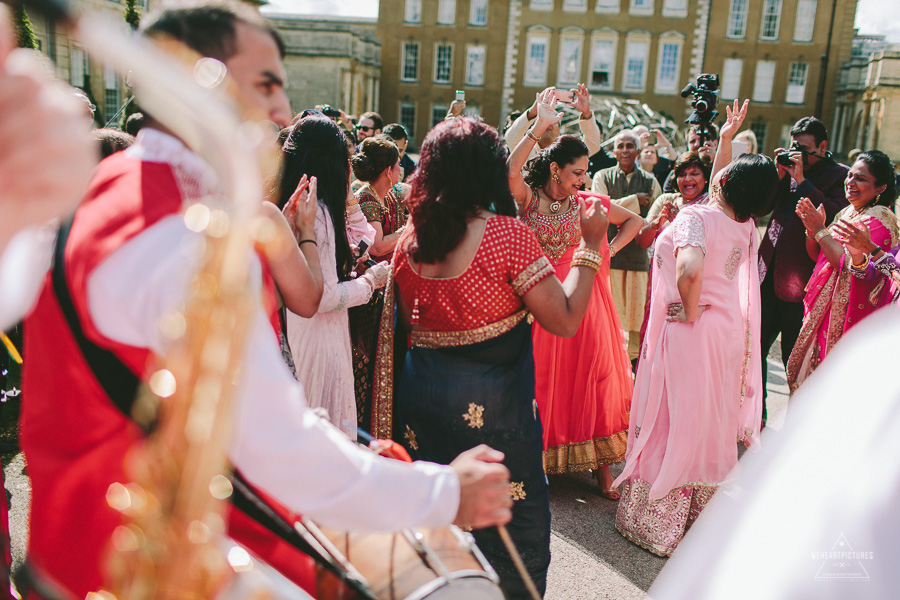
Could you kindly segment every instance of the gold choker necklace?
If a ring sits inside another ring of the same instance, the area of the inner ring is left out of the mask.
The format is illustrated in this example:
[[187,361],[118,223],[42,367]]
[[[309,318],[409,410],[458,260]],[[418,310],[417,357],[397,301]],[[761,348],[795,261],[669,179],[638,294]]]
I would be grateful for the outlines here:
[[[549,206],[549,209],[552,214],[557,214],[561,208],[561,201],[557,200],[552,200]],[[574,202],[574,196],[569,196],[565,199],[570,202]]]

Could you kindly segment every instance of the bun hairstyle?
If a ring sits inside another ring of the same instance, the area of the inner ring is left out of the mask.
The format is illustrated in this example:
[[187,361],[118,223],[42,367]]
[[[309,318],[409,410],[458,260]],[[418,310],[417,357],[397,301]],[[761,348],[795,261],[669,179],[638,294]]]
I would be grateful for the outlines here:
[[742,154],[724,169],[719,181],[724,199],[733,208],[737,222],[742,222],[767,214],[773,207],[776,190],[779,180],[775,164],[769,157],[759,154]]
[[880,198],[874,202],[874,205],[891,207],[897,198],[897,190],[896,181],[894,175],[894,165],[889,157],[884,153],[878,150],[872,150],[861,153],[857,158],[855,162],[863,162],[866,166],[874,178],[876,187],[885,185],[886,189],[880,194]]
[[538,188],[544,186],[549,180],[551,176],[550,165],[555,162],[561,167],[571,164],[579,158],[589,155],[589,150],[581,138],[571,135],[561,135],[552,144],[542,151],[534,158],[528,161],[525,166],[526,173],[524,179],[526,184],[531,188]]
[[395,165],[399,159],[399,150],[394,142],[384,137],[371,137],[363,140],[359,147],[359,151],[351,157],[351,164],[355,177],[361,181],[371,182],[377,179],[384,170]]

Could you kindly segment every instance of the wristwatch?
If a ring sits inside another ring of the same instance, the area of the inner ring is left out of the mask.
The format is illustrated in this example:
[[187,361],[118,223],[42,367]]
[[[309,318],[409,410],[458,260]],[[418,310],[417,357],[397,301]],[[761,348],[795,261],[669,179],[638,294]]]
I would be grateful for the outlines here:
[[876,255],[881,252],[883,251],[881,247],[876,245],[876,248],[867,255],[872,259],[875,259]]

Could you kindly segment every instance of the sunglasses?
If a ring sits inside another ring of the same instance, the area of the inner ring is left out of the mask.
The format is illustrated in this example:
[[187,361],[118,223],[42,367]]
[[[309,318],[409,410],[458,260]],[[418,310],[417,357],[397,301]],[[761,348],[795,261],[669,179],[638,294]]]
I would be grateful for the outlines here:
[[366,132],[370,131],[374,129],[373,127],[365,126],[357,126],[357,129],[361,131]]

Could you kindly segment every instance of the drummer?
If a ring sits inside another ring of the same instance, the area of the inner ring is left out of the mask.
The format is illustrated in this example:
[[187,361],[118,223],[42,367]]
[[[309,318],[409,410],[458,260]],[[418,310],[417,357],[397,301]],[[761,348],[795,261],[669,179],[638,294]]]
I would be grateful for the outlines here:
[[[104,348],[138,377],[170,348],[159,327],[160,319],[184,305],[193,274],[202,262],[200,236],[186,228],[181,207],[213,190],[209,167],[151,115],[132,149],[110,157],[100,165],[76,214],[64,250],[62,294],[58,295],[49,276],[25,327],[27,358],[23,386],[29,400],[22,408],[21,439],[33,485],[29,555],[33,571],[49,577],[78,598],[103,587],[102,554],[122,516],[107,505],[105,496],[111,483],[128,480],[123,460],[144,435],[121,407],[133,399],[116,395],[108,372],[92,368],[83,356],[89,346]],[[463,454],[449,466],[388,460],[362,450],[306,407],[303,391],[284,364],[270,317],[262,303],[272,299],[264,283],[265,269],[254,255],[257,301],[240,368],[231,461],[246,479],[295,511],[331,528],[373,530],[444,526],[452,523],[479,528],[508,522],[511,517],[508,472],[500,463],[502,454],[483,446]],[[176,37],[201,54],[221,60],[228,68],[244,120],[268,120],[285,127],[292,117],[284,88],[283,45],[272,27],[254,10],[240,3],[203,1],[170,6],[144,24],[144,34]],[[68,324],[61,308],[68,298],[74,311]]]

